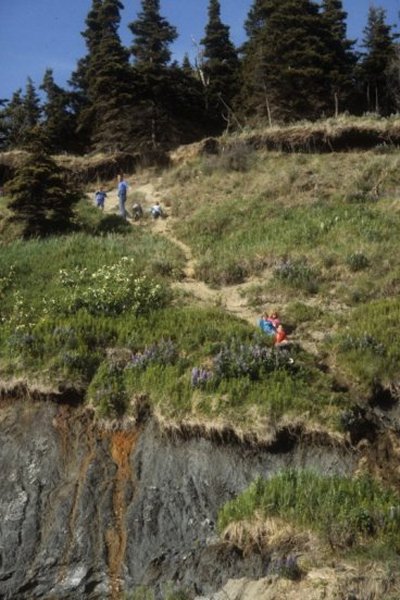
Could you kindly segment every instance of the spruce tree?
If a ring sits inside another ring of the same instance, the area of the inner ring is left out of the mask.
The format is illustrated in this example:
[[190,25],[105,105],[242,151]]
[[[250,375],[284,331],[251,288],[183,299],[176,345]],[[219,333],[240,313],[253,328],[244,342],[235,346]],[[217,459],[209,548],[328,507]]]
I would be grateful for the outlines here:
[[42,113],[42,110],[40,104],[40,100],[33,82],[29,76],[28,78],[25,93],[23,100],[23,106],[25,114],[25,124],[27,131],[29,131],[38,124]]
[[22,93],[23,90],[19,89],[15,92],[14,92],[10,101],[6,103],[0,114],[2,135],[2,149],[8,150],[17,147],[21,140],[25,122]]
[[104,151],[124,150],[129,149],[131,142],[131,111],[134,99],[132,73],[129,63],[129,53],[122,45],[118,33],[120,21],[120,11],[123,7],[122,3],[117,0],[104,0],[99,13],[99,19],[101,27],[100,38],[94,45],[88,70],[88,96],[94,107],[96,118],[93,134],[93,141],[96,148]]
[[337,116],[340,109],[348,109],[351,96],[354,90],[354,71],[357,60],[357,57],[353,50],[355,41],[347,39],[347,26],[346,24],[347,14],[343,9],[343,5],[342,0],[322,0],[322,13],[327,33],[327,47],[330,57],[329,71],[330,91],[334,105],[335,116]]
[[184,124],[187,120],[185,113],[190,112],[191,108],[189,98],[185,93],[185,82],[191,81],[190,77],[177,67],[169,65],[171,56],[170,45],[177,37],[176,28],[170,24],[160,13],[160,0],[141,0],[141,9],[136,20],[128,25],[134,35],[134,39],[131,47],[134,63],[134,76],[137,83],[140,98],[135,107],[135,137],[142,153],[153,153],[172,146],[182,141]]
[[56,84],[54,80],[52,69],[47,69],[44,76],[40,89],[44,91],[46,95],[46,100],[43,106],[44,121],[42,125],[50,146],[52,152],[69,151],[75,151],[79,149],[79,145],[76,142],[75,129],[76,131],[76,119],[70,108],[71,104],[71,95]]
[[5,116],[5,107],[7,103],[7,99],[0,99],[0,151],[6,149],[7,145],[7,139],[8,133],[6,121]]
[[243,74],[244,84],[242,97],[251,116],[268,117],[270,122],[274,119],[318,118],[327,108],[329,93],[329,54],[326,41],[326,31],[318,5],[310,0],[255,0],[250,10],[245,30],[252,36],[246,41],[243,50]]
[[61,168],[57,166],[48,153],[48,140],[43,136],[43,132],[38,127],[31,129],[24,148],[28,151],[27,157],[15,176],[6,186],[7,193],[12,197],[8,206],[12,213],[15,221],[23,222],[23,237],[45,236],[52,233],[64,232],[70,228],[73,215],[73,206],[79,199],[78,193],[70,190],[66,182],[65,176]]
[[99,14],[103,0],[92,0],[92,5],[85,20],[86,28],[81,34],[85,41],[87,49],[87,54],[83,58],[79,59],[75,70],[72,74],[69,83],[73,90],[72,95],[72,104],[77,120],[77,132],[86,150],[89,152],[90,148],[92,135],[95,124],[95,112],[93,104],[89,98],[89,77],[88,72],[90,63],[98,43],[101,38],[101,30]]
[[10,102],[5,106],[1,112],[1,128],[3,132],[3,144],[5,148],[10,149],[22,147],[28,138],[31,130],[39,123],[42,111],[39,98],[32,80],[28,78],[24,95],[21,89],[17,90],[13,95]]
[[200,41],[204,48],[204,58],[202,66],[206,100],[211,116],[219,124],[223,123],[221,116],[229,110],[240,89],[239,79],[240,75],[240,65],[237,53],[229,35],[229,27],[221,22],[220,0],[209,0],[208,13],[208,21],[205,31],[205,37]]
[[177,32],[175,27],[169,24],[167,20],[160,14],[160,0],[141,0],[142,9],[136,20],[129,24],[129,26],[135,38],[131,48],[131,52],[134,57],[136,67],[143,69],[165,67],[169,62],[171,57],[170,44],[177,38]]
[[190,59],[187,53],[185,53],[182,63],[182,70],[186,75],[190,75],[189,76],[194,74],[194,69],[190,61]]
[[90,136],[91,148],[96,150],[111,151],[129,149],[132,143],[131,128],[131,113],[134,96],[134,89],[128,51],[122,46],[118,33],[120,21],[120,12],[124,7],[119,0],[93,0],[91,8],[86,19],[86,29],[83,33],[89,54],[80,61],[71,81],[75,89],[75,100],[80,109],[78,128]]
[[387,115],[395,110],[395,102],[388,84],[388,77],[391,64],[396,57],[396,46],[395,41],[398,36],[392,32],[392,27],[386,23],[386,11],[382,8],[371,6],[369,10],[367,24],[364,30],[363,46],[366,50],[362,57],[360,68],[360,77],[365,95],[365,105],[367,110],[383,115]]

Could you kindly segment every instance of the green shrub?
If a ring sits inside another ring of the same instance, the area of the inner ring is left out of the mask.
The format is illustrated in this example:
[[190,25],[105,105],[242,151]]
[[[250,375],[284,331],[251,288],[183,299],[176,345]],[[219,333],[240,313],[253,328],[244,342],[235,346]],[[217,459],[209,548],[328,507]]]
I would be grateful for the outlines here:
[[232,261],[225,261],[216,266],[214,260],[206,258],[200,262],[196,269],[196,273],[199,278],[210,284],[217,285],[232,285],[242,283],[249,274],[249,268],[239,260],[232,258]]
[[318,284],[319,274],[316,269],[310,266],[305,258],[298,259],[285,259],[274,269],[274,277],[285,284],[297,289],[305,291],[311,294],[315,294],[318,290]]
[[355,272],[363,270],[369,267],[370,263],[367,257],[364,253],[360,252],[356,252],[347,256],[346,261],[347,266],[349,267],[350,271]]
[[102,417],[115,418],[122,416],[126,413],[128,406],[128,398],[124,382],[123,370],[118,367],[105,361],[97,371],[88,389],[87,396],[89,401],[96,407],[98,415]]
[[131,233],[131,226],[127,221],[116,214],[108,214],[103,212],[96,207],[90,204],[86,198],[79,201],[76,207],[74,218],[74,226],[76,230],[93,236],[111,234],[111,233],[123,235],[127,235]]
[[298,325],[303,323],[316,321],[322,316],[323,312],[320,308],[308,305],[302,302],[292,302],[287,305],[285,309],[285,320],[295,325]]
[[161,284],[153,282],[144,276],[136,277],[135,260],[124,257],[112,266],[102,267],[93,272],[88,272],[87,268],[70,271],[60,270],[60,282],[65,291],[64,295],[60,297],[58,301],[53,304],[52,308],[58,312],[73,313],[82,308],[93,314],[115,315],[128,310],[135,314],[139,314],[160,308],[166,303],[166,291]]
[[155,600],[155,596],[153,590],[145,586],[138,586],[134,591],[128,592],[124,594],[124,600]]

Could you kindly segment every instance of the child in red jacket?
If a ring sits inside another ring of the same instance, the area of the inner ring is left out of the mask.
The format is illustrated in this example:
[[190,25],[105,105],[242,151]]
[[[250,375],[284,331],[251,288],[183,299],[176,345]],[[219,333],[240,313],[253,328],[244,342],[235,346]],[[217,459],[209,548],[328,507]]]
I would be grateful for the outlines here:
[[275,345],[281,344],[283,342],[287,341],[287,335],[283,328],[284,327],[280,324],[279,324],[276,331],[275,341]]

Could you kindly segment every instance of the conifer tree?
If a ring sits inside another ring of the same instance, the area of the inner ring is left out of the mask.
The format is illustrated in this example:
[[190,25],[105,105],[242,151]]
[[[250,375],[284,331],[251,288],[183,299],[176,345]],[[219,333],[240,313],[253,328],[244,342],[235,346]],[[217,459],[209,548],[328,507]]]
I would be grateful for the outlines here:
[[[253,41],[263,28],[265,25],[266,19],[270,12],[271,6],[263,0],[253,0],[253,4],[250,8],[245,23],[245,30],[249,42]],[[244,46],[246,46],[246,42]]]
[[209,0],[208,13],[208,21],[205,31],[205,37],[200,41],[204,48],[204,58],[202,66],[206,100],[207,105],[213,118],[222,124],[221,114],[231,107],[233,99],[237,96],[240,88],[239,78],[240,70],[240,64],[236,50],[230,39],[228,26],[222,23],[220,4],[219,0]]
[[40,87],[46,94],[47,98],[43,106],[44,121],[42,126],[47,137],[50,147],[53,152],[66,151],[75,151],[80,148],[75,139],[76,121],[75,117],[71,110],[71,98],[70,94],[57,85],[54,80],[52,69],[47,69]]
[[32,128],[25,143],[25,148],[28,152],[27,158],[13,179],[6,186],[6,191],[11,197],[9,208],[13,215],[13,219],[23,223],[23,237],[44,236],[53,233],[63,232],[70,228],[73,215],[73,207],[79,198],[77,192],[72,192],[67,185],[63,172],[52,159],[48,153],[48,142],[40,128]]
[[102,4],[102,0],[92,0],[92,4],[85,20],[86,28],[81,34],[85,41],[87,49],[87,53],[83,58],[79,59],[75,70],[72,74],[69,83],[73,90],[71,97],[72,104],[77,120],[77,132],[86,151],[90,149],[93,131],[95,124],[95,112],[93,103],[89,97],[89,67],[97,45],[101,38],[101,28],[99,15]]
[[135,37],[131,50],[135,60],[135,66],[144,69],[148,68],[165,67],[169,62],[171,57],[170,44],[177,38],[177,32],[175,27],[169,24],[167,20],[160,14],[160,0],[141,0],[142,9],[136,20],[128,25]]
[[28,77],[25,93],[23,100],[23,106],[25,114],[25,125],[27,130],[29,131],[38,124],[42,113],[42,110],[40,104],[40,100],[36,91],[36,89],[30,77]]
[[3,107],[0,114],[2,137],[2,149],[11,149],[17,147],[22,138],[22,133],[24,129],[25,118],[23,105],[22,90],[20,89],[13,93],[11,100]]
[[383,115],[389,115],[395,108],[395,104],[388,83],[388,73],[392,62],[396,57],[396,47],[395,40],[398,36],[392,32],[392,27],[386,23],[386,11],[382,8],[371,6],[369,10],[367,24],[364,30],[364,34],[363,45],[366,51],[363,55],[360,67],[360,72],[361,80],[365,94],[366,104],[366,109]]
[[39,98],[32,80],[28,78],[24,95],[21,89],[17,90],[13,95],[10,102],[3,108],[0,115],[1,123],[1,128],[3,132],[3,141],[4,147],[9,149],[22,147],[26,141],[32,128],[34,128],[39,122],[42,111]]
[[347,26],[346,24],[347,14],[343,9],[343,5],[342,0],[322,0],[322,13],[327,32],[327,47],[329,54],[329,70],[330,90],[334,103],[335,116],[337,116],[341,108],[348,108],[350,96],[354,90],[354,69],[357,61],[357,57],[353,50],[355,41],[347,39]]
[[194,71],[194,69],[190,61],[190,59],[187,53],[185,53],[182,63],[182,71],[187,75],[193,75]]
[[91,8],[86,19],[86,29],[82,34],[86,42],[88,53],[80,62],[71,82],[75,89],[75,100],[80,107],[78,128],[90,135],[92,149],[108,151],[128,149],[131,143],[131,113],[134,89],[128,51],[122,46],[118,33],[120,21],[120,12],[124,7],[119,0],[93,0]]
[[95,43],[88,70],[88,77],[89,81],[88,92],[89,98],[94,106],[96,117],[96,121],[93,134],[93,141],[97,149],[112,151],[128,149],[131,139],[131,118],[130,113],[132,108],[134,95],[132,73],[129,63],[129,52],[122,46],[118,33],[120,21],[120,11],[123,7],[122,3],[117,0],[103,0],[99,16],[101,28],[100,39]]
[[255,0],[250,10],[245,30],[252,36],[246,41],[243,50],[243,74],[244,84],[242,96],[250,114],[268,118],[270,122],[274,119],[314,118],[319,116],[327,107],[329,92],[329,55],[326,43],[326,30],[317,4],[310,0]]
[[197,110],[200,94],[198,86],[191,75],[185,74],[181,68],[169,64],[171,56],[170,45],[177,37],[176,29],[160,13],[160,0],[141,0],[141,9],[136,20],[128,25],[135,37],[131,49],[134,61],[134,76],[138,86],[140,99],[135,107],[135,137],[138,141],[139,147],[143,153],[158,151],[172,146],[186,140],[188,122],[192,120]]
[[7,103],[7,99],[0,99],[0,150],[2,150],[6,148],[7,144],[7,134],[8,136],[7,126],[5,118],[5,107]]

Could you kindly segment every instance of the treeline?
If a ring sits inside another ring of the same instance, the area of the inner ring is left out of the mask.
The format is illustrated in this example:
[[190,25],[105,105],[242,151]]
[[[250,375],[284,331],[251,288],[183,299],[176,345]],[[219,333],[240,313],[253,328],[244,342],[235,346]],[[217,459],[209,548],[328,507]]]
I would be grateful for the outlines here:
[[45,100],[41,102],[32,80],[28,79],[25,91],[18,89],[9,100],[3,100],[0,112],[0,148],[4,150],[24,147],[38,125],[50,151],[82,153],[90,151],[134,151],[144,154],[166,149],[212,134],[248,124],[270,124],[335,115],[346,111],[353,114],[372,112],[386,116],[398,111],[400,103],[400,57],[397,35],[387,22],[385,9],[374,6],[370,7],[361,45],[362,51],[355,51],[355,41],[347,38],[346,15],[341,0],[322,0],[319,4],[311,0],[253,0],[245,24],[246,40],[241,48],[236,48],[230,38],[229,27],[221,21],[220,0],[209,0],[207,24],[193,63],[186,54],[181,64],[171,61],[171,45],[178,35],[176,28],[161,15],[160,0],[141,0],[141,9],[129,27],[132,34],[131,47],[123,46],[118,33],[123,5],[119,0],[93,0],[82,32],[88,52],[78,62],[66,89],[56,85],[51,68],[45,72],[40,88]]

